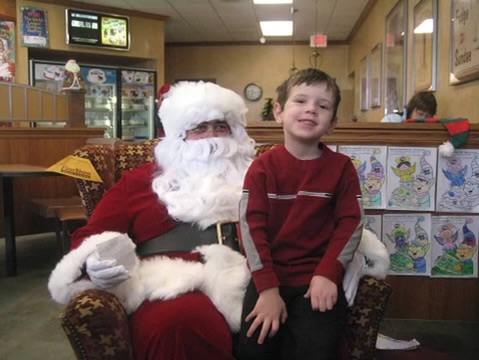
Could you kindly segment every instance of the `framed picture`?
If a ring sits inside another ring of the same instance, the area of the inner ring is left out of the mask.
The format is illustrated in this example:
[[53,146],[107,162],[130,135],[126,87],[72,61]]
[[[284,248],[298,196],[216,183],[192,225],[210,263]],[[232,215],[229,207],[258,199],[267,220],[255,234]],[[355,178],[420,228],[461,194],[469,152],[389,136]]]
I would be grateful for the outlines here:
[[407,41],[407,0],[400,0],[394,7],[386,17],[385,24],[385,39],[384,43],[385,49],[384,53],[385,59],[385,114],[398,112],[402,112],[405,104],[406,94],[407,89],[406,87]]
[[15,70],[15,22],[11,21],[6,21],[0,20],[0,81],[10,82],[14,82]]
[[360,84],[359,88],[360,92],[360,111],[364,111],[368,110],[368,105],[369,83],[369,54],[361,60],[360,65]]
[[49,46],[48,19],[46,10],[40,8],[24,7],[20,7],[21,17],[21,25],[20,29],[21,33],[21,44],[26,47],[48,48]]
[[413,87],[414,93],[425,90],[436,91],[437,57],[437,0],[421,0],[414,8],[413,28],[414,28],[412,39],[413,39]]
[[479,77],[479,1],[475,0],[451,0],[451,35],[450,74],[450,84],[454,85],[477,78]]
[[378,43],[371,52],[370,57],[369,83],[370,91],[369,101],[370,107],[377,107],[381,106],[381,94],[382,72],[382,44]]

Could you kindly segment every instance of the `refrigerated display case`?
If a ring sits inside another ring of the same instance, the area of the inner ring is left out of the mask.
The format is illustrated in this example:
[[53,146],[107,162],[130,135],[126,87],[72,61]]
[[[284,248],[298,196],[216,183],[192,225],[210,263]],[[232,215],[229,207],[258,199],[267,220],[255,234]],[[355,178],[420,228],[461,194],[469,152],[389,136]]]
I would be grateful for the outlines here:
[[[112,67],[97,65],[88,65],[79,63],[85,87],[85,121],[87,127],[105,127],[105,137],[120,138],[127,140],[141,140],[150,139],[155,136],[155,104],[156,72],[150,70]],[[55,62],[37,60],[31,59],[30,64],[30,84],[47,90],[60,92],[62,87],[63,79],[64,64]]]
[[153,137],[155,133],[154,113],[155,111],[155,72],[131,70],[121,70],[121,125],[123,138],[138,139],[148,139]]
[[116,124],[117,120],[117,70],[110,68],[92,67],[80,66],[81,72],[84,81],[85,89],[85,117],[86,125],[90,127],[106,127],[105,137],[115,138],[119,137]]

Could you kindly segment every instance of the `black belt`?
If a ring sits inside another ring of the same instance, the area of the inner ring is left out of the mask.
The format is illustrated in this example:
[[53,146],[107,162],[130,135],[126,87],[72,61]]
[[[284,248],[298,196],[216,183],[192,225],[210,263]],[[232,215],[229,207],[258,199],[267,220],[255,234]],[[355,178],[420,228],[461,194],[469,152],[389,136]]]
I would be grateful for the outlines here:
[[239,252],[240,248],[237,232],[237,222],[220,222],[210,226],[204,230],[197,229],[197,227],[187,223],[181,223],[165,233],[156,237],[137,244],[136,251],[139,256],[159,254],[168,252],[191,251],[198,246],[213,244],[222,244],[228,246]]

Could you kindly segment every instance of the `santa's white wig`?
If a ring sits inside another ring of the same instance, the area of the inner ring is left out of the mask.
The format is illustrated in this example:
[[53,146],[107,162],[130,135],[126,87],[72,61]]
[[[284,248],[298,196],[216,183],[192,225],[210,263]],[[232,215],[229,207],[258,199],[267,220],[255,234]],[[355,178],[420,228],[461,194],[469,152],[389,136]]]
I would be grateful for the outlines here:
[[[238,216],[238,207],[244,175],[254,156],[254,141],[247,135],[245,127],[246,121],[245,116],[247,109],[242,98],[232,91],[212,83],[198,82],[181,82],[170,89],[163,100],[159,113],[165,132],[165,136],[155,149],[155,158],[162,171],[153,181],[152,188],[167,208],[169,215],[179,221],[193,223],[203,229],[219,221],[236,221]],[[231,136],[186,140],[186,131],[196,127],[200,123],[213,120],[222,120],[227,122],[231,130]]]
[[237,94],[231,90],[222,87],[213,83],[200,81],[196,82],[183,81],[176,84],[165,94],[159,111],[159,115],[167,138],[179,138],[184,139],[186,135],[186,131],[194,128],[203,122],[215,120],[223,120],[227,122],[232,132],[233,138],[245,132],[246,120],[245,115],[248,110],[242,98]]

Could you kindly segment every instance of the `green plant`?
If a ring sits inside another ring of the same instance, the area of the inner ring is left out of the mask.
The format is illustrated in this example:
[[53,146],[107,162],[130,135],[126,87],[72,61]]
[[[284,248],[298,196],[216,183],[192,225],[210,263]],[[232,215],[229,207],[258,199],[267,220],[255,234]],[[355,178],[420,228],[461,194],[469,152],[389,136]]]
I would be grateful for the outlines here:
[[273,99],[268,97],[269,98],[265,98],[265,103],[262,110],[261,115],[262,120],[274,120],[273,111],[272,113],[273,107]]

